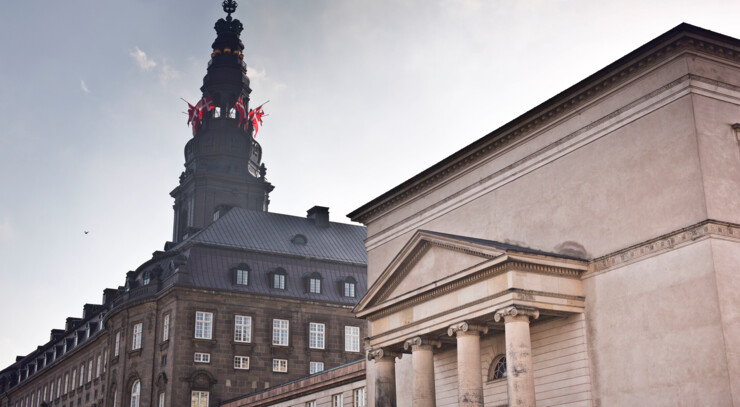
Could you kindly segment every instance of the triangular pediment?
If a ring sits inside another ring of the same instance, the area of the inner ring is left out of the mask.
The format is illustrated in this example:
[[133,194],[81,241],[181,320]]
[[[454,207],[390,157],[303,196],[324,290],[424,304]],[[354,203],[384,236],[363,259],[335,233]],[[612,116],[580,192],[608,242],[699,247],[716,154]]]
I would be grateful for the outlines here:
[[437,282],[447,279],[452,276],[488,263],[493,259],[505,254],[504,250],[481,243],[472,239],[432,232],[418,231],[402,249],[369,290],[367,294],[360,302],[355,310],[357,312],[412,293],[417,293],[425,287],[433,288]]

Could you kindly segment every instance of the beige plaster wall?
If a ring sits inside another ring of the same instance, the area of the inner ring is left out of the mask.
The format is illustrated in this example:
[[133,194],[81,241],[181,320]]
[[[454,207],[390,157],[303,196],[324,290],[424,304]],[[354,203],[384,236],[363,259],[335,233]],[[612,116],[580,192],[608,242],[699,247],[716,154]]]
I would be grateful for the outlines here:
[[595,404],[605,406],[679,406],[732,406],[728,370],[713,262],[712,241],[704,239],[625,266],[608,271],[584,280],[590,363]]
[[[705,203],[690,96],[685,96],[641,118],[557,160],[423,225],[422,229],[509,242],[552,252],[567,240],[583,246],[590,256],[600,256],[706,219]],[[373,282],[414,232],[410,231],[395,239],[369,251],[368,264],[369,282]]]
[[[533,365],[535,378],[536,400],[538,407],[558,406],[591,406],[590,380],[587,353],[585,322],[583,315],[574,315],[567,318],[559,318],[535,323],[531,325]],[[484,406],[489,407],[501,407],[507,405],[507,388],[505,379],[487,382],[489,367],[497,356],[505,353],[504,332],[498,331],[484,337],[481,342],[481,373],[484,384]],[[435,354],[435,372],[437,407],[450,407],[458,405],[457,380],[457,357],[455,348]]]
[[740,241],[732,241],[713,239],[711,244],[715,273],[719,309],[721,316],[723,337],[729,375],[732,398],[735,406],[740,405]]

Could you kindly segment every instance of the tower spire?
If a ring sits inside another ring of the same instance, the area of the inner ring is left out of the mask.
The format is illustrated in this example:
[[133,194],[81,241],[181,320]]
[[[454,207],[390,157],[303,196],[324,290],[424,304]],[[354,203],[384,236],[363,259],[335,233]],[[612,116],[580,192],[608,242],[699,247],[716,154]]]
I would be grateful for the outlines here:
[[185,170],[180,177],[180,183],[170,194],[175,199],[173,236],[174,242],[180,242],[193,231],[207,226],[218,218],[227,208],[236,207],[267,212],[269,201],[269,194],[274,187],[266,180],[261,146],[251,135],[253,131],[252,126],[243,127],[236,112],[242,109],[248,112],[251,89],[243,52],[245,47],[240,38],[243,26],[239,20],[232,18],[238,3],[233,0],[224,0],[222,4],[227,16],[218,20],[214,26],[217,36],[213,43],[211,56],[201,89],[204,99],[212,101],[214,108],[205,112],[199,126],[185,147]]

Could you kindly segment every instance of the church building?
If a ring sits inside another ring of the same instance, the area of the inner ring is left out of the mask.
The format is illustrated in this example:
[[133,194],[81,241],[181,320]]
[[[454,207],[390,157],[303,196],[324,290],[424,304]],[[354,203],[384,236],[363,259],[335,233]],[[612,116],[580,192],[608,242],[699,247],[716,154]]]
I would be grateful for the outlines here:
[[357,318],[350,312],[366,291],[365,227],[329,221],[329,208],[315,205],[304,218],[267,212],[272,184],[268,182],[260,144],[253,138],[259,124],[260,109],[249,109],[250,84],[244,59],[241,22],[231,17],[237,2],[228,0],[222,2],[227,15],[215,24],[217,35],[201,90],[204,98],[189,110],[194,135],[185,145],[185,169],[171,195],[174,199],[173,239],[137,269],[127,273],[123,287],[104,290],[102,304],[86,304],[81,317],[68,317],[63,328],[51,330],[49,341],[16,358],[16,362],[0,371],[0,407],[213,407],[222,401],[364,359],[362,338],[367,336],[366,321]]
[[350,213],[351,219],[367,225],[368,277],[370,287],[355,309],[356,315],[369,321],[367,388],[370,405],[429,407],[572,406],[740,406],[740,44],[740,40],[683,23]]

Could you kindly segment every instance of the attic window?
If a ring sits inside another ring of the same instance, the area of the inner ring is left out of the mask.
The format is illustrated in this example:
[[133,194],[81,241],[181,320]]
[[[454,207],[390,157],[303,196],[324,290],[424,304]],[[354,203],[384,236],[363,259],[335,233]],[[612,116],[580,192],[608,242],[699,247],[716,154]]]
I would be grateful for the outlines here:
[[307,243],[307,239],[305,235],[300,234],[296,234],[291,240],[291,241],[293,244],[302,245],[306,245]]
[[151,273],[147,271],[147,272],[144,273],[142,281],[142,285],[146,286],[147,285],[150,283],[151,279]]
[[342,292],[344,297],[356,297],[356,280],[352,277],[347,277],[347,278],[343,280],[341,286]]
[[307,290],[309,293],[320,294],[322,291],[322,277],[318,272],[314,272],[307,276]]
[[249,277],[250,267],[246,264],[242,263],[233,268],[233,272],[234,284],[239,285],[245,285],[245,286],[249,284]]
[[271,273],[271,287],[275,289],[279,289],[284,290],[286,287],[286,281],[287,273],[283,268],[279,268]]

